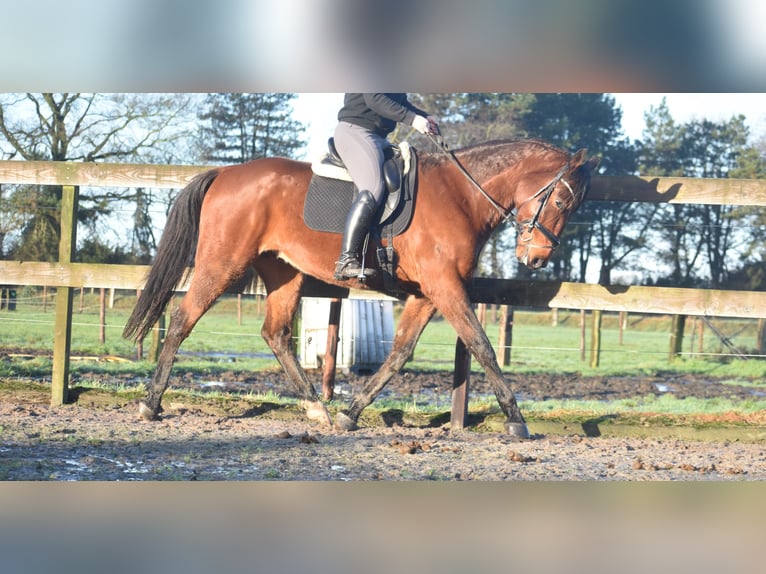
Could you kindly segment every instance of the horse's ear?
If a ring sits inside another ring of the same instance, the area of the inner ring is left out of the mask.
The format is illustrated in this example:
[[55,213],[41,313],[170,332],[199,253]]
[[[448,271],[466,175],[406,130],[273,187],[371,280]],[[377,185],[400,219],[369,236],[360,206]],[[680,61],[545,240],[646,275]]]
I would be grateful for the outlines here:
[[587,153],[587,149],[582,148],[573,154],[570,160],[570,166],[573,168],[577,168],[581,166],[585,162],[585,158]]
[[593,157],[587,162],[587,166],[590,172],[593,174],[600,163],[601,159],[601,157]]

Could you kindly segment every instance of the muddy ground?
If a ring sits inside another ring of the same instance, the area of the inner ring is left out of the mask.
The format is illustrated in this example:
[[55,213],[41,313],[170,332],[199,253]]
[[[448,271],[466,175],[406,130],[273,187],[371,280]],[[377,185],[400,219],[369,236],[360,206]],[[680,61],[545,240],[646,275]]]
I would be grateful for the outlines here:
[[[505,374],[519,400],[576,399],[610,401],[618,399],[670,393],[681,399],[689,397],[708,398],[718,397],[744,399],[766,396],[766,383],[762,388],[729,384],[714,378],[676,373],[653,377],[582,377],[578,375],[523,375]],[[172,383],[175,388],[203,389],[216,389],[231,392],[264,392],[272,391],[284,396],[293,396],[282,371],[273,371],[256,373],[229,371],[204,380],[191,373],[184,373],[182,366]],[[449,397],[452,386],[452,373],[444,371],[418,372],[404,370],[387,384],[380,397],[411,398],[415,400],[432,400],[436,397]],[[366,374],[339,373],[335,382],[336,398],[342,401],[364,385],[368,378]],[[492,395],[492,390],[483,373],[472,372],[469,385],[471,395]],[[321,372],[309,371],[309,375],[316,389],[321,389]],[[92,377],[86,373],[82,377]]]
[[[408,417],[398,410],[363,418],[360,430],[348,434],[308,421],[296,406],[254,401],[246,393],[271,391],[290,396],[282,372],[240,373],[232,371],[206,381],[182,372],[173,379],[172,387],[226,391],[226,397],[195,397],[169,391],[165,398],[163,419],[152,424],[138,419],[135,396],[78,387],[77,378],[94,378],[83,373],[72,380],[72,404],[51,409],[49,387],[42,382],[0,381],[0,480],[305,480],[309,481],[442,480],[452,481],[555,480],[663,481],[668,480],[766,480],[766,449],[762,442],[743,440],[691,440],[672,436],[590,436],[578,425],[558,427],[564,432],[536,432],[531,440],[518,441],[498,432],[502,421],[498,415],[474,416],[467,431],[451,432],[447,413],[429,419]],[[525,399],[571,398],[608,400],[671,392],[678,396],[751,398],[754,387],[729,385],[719,381],[690,376],[635,378],[538,376],[510,378],[519,398]],[[452,383],[450,373],[403,373],[390,382],[386,393],[414,401],[448,397]],[[339,374],[336,390],[341,405],[367,377]],[[472,394],[489,393],[483,375],[473,373],[470,382]],[[721,421],[751,424],[762,429],[766,422],[756,415],[752,420]],[[312,374],[319,388],[319,373]]]

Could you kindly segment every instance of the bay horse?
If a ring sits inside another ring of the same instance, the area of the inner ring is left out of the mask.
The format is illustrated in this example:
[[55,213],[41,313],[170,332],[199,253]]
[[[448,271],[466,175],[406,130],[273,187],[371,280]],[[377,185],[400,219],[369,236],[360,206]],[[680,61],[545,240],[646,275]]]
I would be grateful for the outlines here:
[[[409,228],[392,240],[398,259],[395,274],[404,303],[389,356],[347,406],[336,414],[335,424],[342,430],[355,430],[359,416],[412,354],[418,338],[437,310],[447,320],[486,373],[506,419],[505,430],[514,436],[530,436],[513,392],[502,373],[491,344],[473,310],[466,287],[477,268],[480,252],[495,228],[505,220],[514,220],[517,230],[516,257],[533,270],[546,266],[567,221],[584,199],[599,158],[586,159],[586,149],[571,154],[539,140],[492,141],[449,152],[418,152],[416,206]],[[146,284],[124,329],[124,337],[141,341],[160,317],[190,264],[195,264],[189,287],[179,306],[173,310],[156,370],[138,409],[146,420],[158,419],[176,353],[199,319],[225,290],[254,269],[267,290],[265,319],[260,332],[283,368],[309,418],[332,426],[333,420],[298,361],[292,339],[293,318],[299,306],[304,278],[309,275],[329,284],[360,289],[383,290],[380,273],[362,283],[357,280],[338,282],[333,277],[341,234],[311,230],[303,221],[303,205],[312,175],[310,163],[283,158],[262,158],[245,163],[213,169],[196,176],[178,195],[170,211]],[[373,261],[378,242],[370,240],[365,261]]]

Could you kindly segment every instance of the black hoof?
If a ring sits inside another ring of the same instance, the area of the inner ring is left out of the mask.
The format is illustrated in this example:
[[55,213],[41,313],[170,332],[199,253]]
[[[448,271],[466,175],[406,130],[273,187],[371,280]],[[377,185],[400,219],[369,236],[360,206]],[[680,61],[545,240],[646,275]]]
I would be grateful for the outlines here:
[[517,438],[524,439],[529,439],[531,436],[528,429],[527,425],[523,423],[507,421],[505,424],[506,433]]

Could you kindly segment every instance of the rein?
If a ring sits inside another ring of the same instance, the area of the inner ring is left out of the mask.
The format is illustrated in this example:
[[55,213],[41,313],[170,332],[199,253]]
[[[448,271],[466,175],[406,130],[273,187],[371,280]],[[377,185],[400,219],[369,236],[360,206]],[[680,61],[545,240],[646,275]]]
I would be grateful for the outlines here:
[[447,144],[440,134],[427,134],[431,140],[440,150],[446,154],[451,161],[468,180],[485,198],[496,210],[501,216],[506,223],[515,223],[512,219],[515,215],[513,210],[508,211],[488,194],[459,161],[452,150],[450,150]]
[[495,209],[506,223],[510,223],[514,225],[519,233],[530,233],[536,228],[551,242],[550,249],[555,250],[560,244],[560,239],[550,230],[540,223],[539,219],[555,188],[559,181],[563,182],[574,198],[575,194],[570,185],[563,177],[569,167],[569,162],[563,165],[554,178],[534,194],[522,202],[520,206],[540,197],[540,205],[533,217],[522,222],[515,222],[516,209],[507,210],[490,196],[460,162],[444,140],[441,134],[428,134],[429,139],[443,152],[447,155],[450,160],[468,180]]

